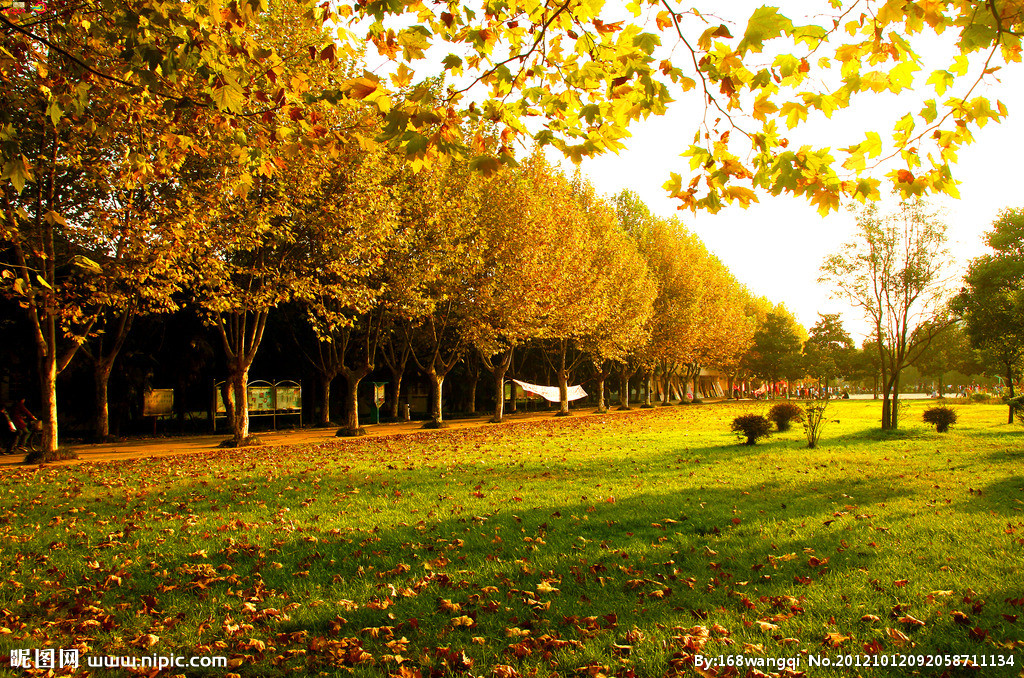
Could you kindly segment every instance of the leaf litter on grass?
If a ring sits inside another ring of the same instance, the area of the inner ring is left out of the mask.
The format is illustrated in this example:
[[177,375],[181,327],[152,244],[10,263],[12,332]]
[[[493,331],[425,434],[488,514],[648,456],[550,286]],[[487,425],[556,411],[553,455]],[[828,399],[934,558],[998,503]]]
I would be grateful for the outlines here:
[[[752,657],[802,657],[822,653],[950,653],[1016,656],[1020,663],[1021,553],[1024,542],[1018,459],[998,456],[1018,434],[991,426],[1000,408],[971,407],[960,430],[939,439],[926,434],[878,441],[872,408],[850,408],[816,450],[806,450],[796,434],[751,449],[737,446],[722,425],[742,408],[736,404],[518,424],[502,429],[417,434],[400,439],[350,441],[304,448],[220,451],[202,455],[11,471],[0,479],[3,586],[0,590],[0,658],[15,648],[78,648],[85,654],[223,655],[237,675],[474,676],[478,675],[659,676],[692,673],[695,655],[743,654]],[[992,675],[1018,675],[1006,666],[986,669]]]

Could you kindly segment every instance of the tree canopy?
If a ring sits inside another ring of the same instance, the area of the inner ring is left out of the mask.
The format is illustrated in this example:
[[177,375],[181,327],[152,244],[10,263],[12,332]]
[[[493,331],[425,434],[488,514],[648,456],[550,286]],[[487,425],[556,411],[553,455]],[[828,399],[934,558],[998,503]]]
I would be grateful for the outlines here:
[[[632,123],[667,111],[673,100],[704,108],[704,122],[686,150],[690,171],[675,173],[665,186],[685,207],[715,211],[726,203],[750,204],[760,193],[802,195],[825,212],[836,209],[843,197],[870,199],[879,196],[882,179],[905,196],[930,192],[957,193],[951,165],[978,128],[1007,115],[1003,105],[976,94],[978,84],[996,79],[1001,66],[1020,61],[1024,13],[1014,0],[932,2],[928,0],[821,0],[798,11],[763,5],[737,21],[718,18],[721,5],[684,7],[661,0],[633,0],[624,7],[597,0],[525,0],[447,4],[363,2],[298,3],[302,20],[331,34],[268,46],[250,26],[271,7],[269,2],[191,3],[163,0],[57,3],[44,15],[3,15],[0,78],[6,85],[28,75],[41,85],[38,106],[5,108],[0,121],[6,130],[0,148],[3,178],[19,191],[40,173],[21,124],[22,110],[44,113],[51,125],[76,124],[97,99],[114,90],[130,105],[176,125],[200,112],[219,111],[226,126],[251,123],[245,135],[227,141],[253,173],[272,173],[275,158],[317,140],[317,123],[308,106],[315,100],[346,108],[370,103],[384,125],[382,134],[369,127],[361,134],[395,141],[415,167],[451,153],[472,157],[474,168],[487,172],[512,161],[514,141],[527,138],[556,148],[574,160],[622,148]],[[798,127],[818,116],[829,118],[874,94],[925,90],[935,93],[895,119],[890,135],[875,130],[836,149],[797,143]],[[299,59],[321,62],[331,72],[328,78],[285,77],[286,64]],[[172,128],[152,142],[160,158],[194,141]],[[350,67],[361,54],[392,63],[386,78]],[[926,53],[937,40],[952,52],[933,69]],[[270,148],[265,141],[287,139],[291,148]],[[446,81],[438,88],[438,64],[443,65]]]
[[[1024,249],[1024,209],[1004,209],[986,235],[986,242],[993,251],[972,261],[965,277],[965,285],[953,302],[953,308],[962,315],[971,344],[982,351],[994,362],[998,364],[1001,375],[1006,378],[1010,397],[1014,396],[1014,381],[1019,378],[1021,361],[1024,356]],[[1013,406],[1008,413],[1009,423],[1013,421]]]

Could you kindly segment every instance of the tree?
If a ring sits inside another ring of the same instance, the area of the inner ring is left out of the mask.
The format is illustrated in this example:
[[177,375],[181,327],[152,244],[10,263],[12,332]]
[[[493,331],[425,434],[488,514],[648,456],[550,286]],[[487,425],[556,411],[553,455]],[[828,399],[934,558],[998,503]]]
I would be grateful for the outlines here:
[[831,285],[835,295],[844,298],[863,311],[873,328],[881,374],[883,404],[881,425],[884,430],[898,428],[900,374],[906,366],[914,364],[943,325],[933,322],[945,299],[943,272],[947,259],[945,226],[922,200],[903,201],[894,212],[882,215],[876,205],[870,205],[857,212],[857,234],[853,240],[843,245],[839,252],[828,257],[823,264],[821,281]]
[[[3,32],[0,62],[0,126],[5,130],[0,150],[4,164],[0,186],[3,202],[2,227],[4,286],[19,302],[32,328],[43,404],[44,448],[52,452],[58,448],[57,379],[90,337],[107,339],[105,348],[94,353],[97,400],[96,434],[106,435],[106,381],[137,304],[151,308],[173,306],[169,296],[176,283],[177,268],[168,258],[180,252],[177,221],[186,216],[167,200],[166,177],[180,165],[190,142],[177,140],[153,95],[118,82],[92,91],[87,69],[63,58],[62,51],[80,45],[87,39],[79,25],[58,25],[46,19],[35,30],[46,30],[46,43],[26,39],[22,33]],[[100,48],[92,57],[101,66],[116,57]],[[0,26],[12,22],[0,14]]]
[[591,236],[597,249],[596,261],[601,289],[600,300],[603,308],[581,341],[581,346],[595,367],[598,379],[598,409],[604,409],[604,382],[615,365],[620,371],[620,406],[629,409],[629,378],[639,368],[648,369],[643,355],[649,336],[657,285],[630,232],[640,227],[638,220],[649,218],[649,212],[634,194],[624,192],[615,197],[614,214],[606,203],[594,203],[585,207],[591,222]]
[[[972,261],[964,280],[964,286],[952,305],[963,317],[972,346],[981,350],[997,363],[1009,389],[1009,398],[1015,395],[1015,381],[1019,379],[1021,362],[1024,356],[1024,263],[1024,209],[1005,209],[993,224],[993,229],[986,234],[986,242],[993,251]],[[1012,423],[1015,411],[1011,405],[1008,414],[1008,422]]]
[[853,341],[843,327],[839,314],[819,314],[819,321],[811,328],[809,338],[804,343],[803,350],[807,372],[815,376],[820,383],[824,380],[827,389],[829,380],[849,373],[851,353],[854,349]]
[[[900,165],[885,176],[905,197],[928,191],[956,193],[949,165],[976,128],[1005,116],[1005,107],[972,95],[975,81],[990,78],[993,67],[1020,60],[1023,19],[1015,2],[980,4],[972,0],[956,0],[950,3],[873,1],[858,3],[830,2],[804,8],[812,19],[790,18],[774,7],[756,8],[734,36],[728,25],[712,20],[710,12],[725,11],[721,4],[685,10],[657,0],[638,0],[627,5],[632,19],[605,3],[511,2],[498,6],[482,3],[445,12],[344,2],[337,11],[359,26],[371,16],[375,22],[368,35],[380,55],[399,62],[395,76],[415,87],[415,62],[440,49],[445,67],[455,80],[445,101],[458,116],[499,121],[513,136],[532,134],[536,141],[554,146],[575,160],[622,147],[630,123],[668,110],[672,98],[701,97],[707,120],[685,153],[693,169],[691,182],[675,174],[666,186],[685,206],[714,211],[726,202],[749,204],[759,191],[804,196],[823,211],[837,209],[842,196],[862,199],[879,197],[880,180],[861,176],[884,159],[898,157]],[[892,143],[876,132],[833,149],[792,143],[782,124],[792,131],[817,113],[826,116],[855,104],[863,93],[920,90],[925,79],[938,96],[894,121]],[[388,133],[405,144],[411,156],[421,157],[424,144],[443,148],[448,142],[411,107],[390,112]],[[925,32],[954,37],[954,63],[920,74],[924,61],[914,46],[932,42]],[[536,131],[524,121],[538,113],[558,120]],[[392,29],[391,15],[418,11],[417,20]],[[507,158],[507,144],[495,152],[494,163]],[[761,54],[773,54],[770,66]]]
[[933,337],[927,349],[916,362],[915,366],[922,375],[932,377],[936,380],[938,397],[944,397],[944,376],[952,372],[959,372],[966,375],[981,373],[984,369],[979,361],[978,352],[972,348],[962,320],[951,322],[940,318],[937,322],[946,326],[943,330],[936,332],[930,327],[931,323],[926,323],[917,330],[925,334],[932,333]]
[[[685,11],[661,0],[637,0],[627,5],[632,17],[603,2],[474,2],[457,8],[422,4],[343,2],[327,5],[308,0],[298,6],[316,26],[350,26],[365,34],[379,56],[395,62],[388,79],[413,95],[393,103],[380,77],[370,73],[341,77],[311,93],[340,105],[372,100],[386,118],[385,134],[400,145],[410,162],[424,164],[441,154],[474,153],[473,143],[456,133],[461,124],[488,121],[500,126],[501,146],[474,159],[474,167],[488,172],[510,159],[515,138],[532,135],[538,143],[554,146],[574,160],[623,147],[630,123],[667,111],[673,98],[700,97],[707,120],[687,151],[694,177],[673,176],[667,187],[685,206],[713,210],[730,201],[748,205],[761,192],[802,195],[825,211],[838,208],[840,197],[877,198],[880,180],[863,176],[891,157],[900,162],[885,178],[905,196],[931,191],[956,193],[949,164],[978,127],[1005,116],[1005,106],[973,95],[977,82],[992,79],[1002,64],[1020,61],[1023,19],[1016,2],[865,0],[859,3],[829,2],[803,8],[812,19],[786,16],[773,6],[755,9],[735,34],[708,11],[725,11],[720,4]],[[276,105],[303,116],[304,93],[301,81],[279,77],[280,56],[246,29],[271,3],[242,2],[224,8],[163,0],[134,3],[88,1],[69,6],[40,21],[0,16],[4,37],[48,49],[90,76],[70,84],[86,84],[77,97],[87,104],[99,89],[115,82],[147,89],[166,102],[167,114],[214,108],[233,116],[255,118]],[[894,121],[892,142],[875,131],[832,150],[795,143],[780,128],[798,129],[806,120],[850,107],[867,93],[921,90],[923,79],[938,95]],[[15,132],[2,146],[3,176],[19,185],[35,171]],[[342,27],[338,40],[308,46],[309,57],[329,64],[360,53],[365,46]],[[915,48],[933,43],[931,33],[952,38],[952,62],[921,73],[925,61]],[[434,62],[420,69],[417,62],[447,52],[440,60],[453,81],[439,101],[420,96],[436,79]],[[278,130],[270,123],[246,141],[228,141],[229,151],[257,149]],[[53,38],[64,25],[82,32],[83,39],[70,43]],[[541,115],[552,124],[529,126],[525,119]],[[264,80],[279,85],[265,98]],[[105,50],[116,59],[96,60],[96,52]],[[195,75],[192,87],[182,86],[182,77]],[[264,63],[266,69],[246,69],[251,63]]]
[[746,369],[753,375],[768,381],[773,389],[780,380],[794,378],[802,372],[800,357],[801,341],[799,325],[788,311],[781,304],[768,314],[764,322],[754,333],[751,347],[745,358]]
[[551,263],[548,293],[541,314],[545,328],[541,337],[545,350],[541,352],[557,379],[560,395],[559,409],[555,416],[569,416],[568,384],[571,377],[587,357],[584,347],[587,339],[606,317],[609,309],[606,302],[609,286],[620,283],[609,278],[602,259],[607,231],[618,227],[615,214],[606,203],[597,196],[592,186],[577,175],[571,181],[558,172],[551,175],[543,212],[536,217],[547,220],[551,231],[559,234],[559,245],[549,248]]
[[468,300],[470,307],[466,316],[466,335],[480,356],[483,365],[493,378],[495,405],[492,422],[502,422],[504,415],[504,383],[516,349],[544,332],[543,320],[552,296],[562,235],[554,229],[555,221],[538,217],[545,213],[548,191],[557,171],[539,154],[533,154],[517,167],[504,168],[483,184],[479,209],[476,216],[479,239],[476,245],[481,264],[464,284],[473,291]]
[[442,408],[444,380],[461,358],[466,345],[464,323],[469,314],[470,292],[463,283],[474,276],[480,264],[472,245],[478,240],[476,217],[480,195],[478,179],[472,175],[465,163],[445,159],[429,169],[413,174],[407,170],[399,194],[402,206],[398,217],[412,240],[397,263],[408,285],[410,295],[401,310],[410,317],[413,341],[410,356],[429,382],[428,426],[437,427],[444,425]]
[[386,310],[383,296],[390,281],[383,263],[388,250],[399,245],[396,241],[397,203],[392,192],[394,173],[391,157],[382,149],[364,150],[351,139],[345,153],[338,158],[307,156],[299,170],[304,186],[292,192],[292,212],[300,254],[295,260],[296,276],[292,291],[307,311],[307,317],[319,341],[314,364],[321,377],[323,402],[322,425],[329,421],[330,384],[338,374],[346,379],[346,419],[338,435],[361,435],[358,414],[358,390],[361,380],[371,373],[376,365],[377,350],[385,327]]

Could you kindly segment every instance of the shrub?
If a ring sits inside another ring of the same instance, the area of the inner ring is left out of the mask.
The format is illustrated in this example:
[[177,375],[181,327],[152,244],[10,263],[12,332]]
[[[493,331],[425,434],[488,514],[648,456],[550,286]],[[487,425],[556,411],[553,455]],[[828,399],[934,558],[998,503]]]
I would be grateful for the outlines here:
[[991,398],[990,394],[978,392],[971,394],[970,399],[972,402],[985,403],[989,402]]
[[816,401],[808,406],[806,412],[806,422],[804,425],[808,446],[808,448],[815,449],[823,430],[825,422],[825,414],[828,403],[827,399],[822,401]]
[[767,418],[761,415],[752,414],[737,416],[732,423],[731,430],[737,433],[741,439],[745,437],[747,445],[754,445],[758,439],[764,438],[769,436],[771,432],[771,424]]
[[786,402],[781,402],[772,406],[768,413],[768,419],[775,423],[779,432],[790,430],[792,422],[800,422],[804,420],[804,412],[802,408],[794,403]]
[[957,422],[957,415],[954,409],[946,406],[937,406],[927,409],[923,414],[923,419],[926,423],[935,424],[937,432],[942,433],[948,431],[949,426]]

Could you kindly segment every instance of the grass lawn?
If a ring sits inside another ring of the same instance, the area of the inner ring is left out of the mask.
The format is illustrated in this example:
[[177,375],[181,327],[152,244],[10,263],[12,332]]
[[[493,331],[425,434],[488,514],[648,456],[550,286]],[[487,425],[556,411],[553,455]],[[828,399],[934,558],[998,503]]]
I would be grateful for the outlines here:
[[[879,402],[843,400],[829,405],[829,422],[818,449],[807,450],[800,425],[753,447],[738,444],[728,425],[737,414],[767,410],[760,404],[710,404],[331,444],[304,448],[222,451],[158,459],[11,470],[0,476],[0,674],[12,649],[79,648],[83,673],[87,656],[228,656],[230,668],[164,670],[161,675],[556,676],[695,676],[694,656],[770,660],[758,670],[780,675],[777,660],[792,658],[792,670],[810,676],[948,674],[1017,677],[1024,669],[1024,429],[1006,424],[1002,405],[961,404],[959,423],[942,436],[920,421],[926,402],[909,403],[899,434],[878,432]],[[830,668],[811,665],[811,660],[849,654],[902,668]],[[964,654],[985,668],[910,668]],[[704,675],[748,675],[748,669],[706,668]]]

